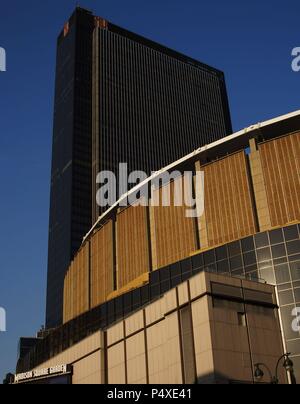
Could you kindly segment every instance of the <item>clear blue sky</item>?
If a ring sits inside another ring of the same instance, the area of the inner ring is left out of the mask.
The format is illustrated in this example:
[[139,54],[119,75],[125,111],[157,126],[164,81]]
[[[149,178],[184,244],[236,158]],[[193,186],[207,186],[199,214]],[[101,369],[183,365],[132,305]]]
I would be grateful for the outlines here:
[[[0,17],[0,46],[7,50],[7,73],[0,73],[0,237],[0,305],[6,309],[8,318],[8,333],[0,333],[0,379],[7,371],[13,371],[16,361],[18,336],[32,336],[44,322],[49,194],[55,55],[56,36],[77,3],[71,0],[38,1],[34,0],[1,0]],[[299,25],[300,5],[299,0],[279,1],[253,1],[153,0],[149,1],[133,0],[83,1],[79,3],[111,21],[223,70],[226,74],[233,124],[235,130],[300,108],[299,92],[300,74],[291,71],[291,49],[300,45]]]

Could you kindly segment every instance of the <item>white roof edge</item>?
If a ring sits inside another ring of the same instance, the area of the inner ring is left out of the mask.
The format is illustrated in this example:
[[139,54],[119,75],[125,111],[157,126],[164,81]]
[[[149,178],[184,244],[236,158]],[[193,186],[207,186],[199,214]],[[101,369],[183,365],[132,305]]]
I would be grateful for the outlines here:
[[169,171],[175,167],[202,153],[203,152],[214,148],[227,142],[238,138],[248,133],[249,134],[254,131],[277,123],[287,120],[300,115],[300,110],[299,110],[259,123],[252,125],[241,130],[235,133],[210,144],[202,147],[189,154],[156,172],[154,173],[145,180],[133,188],[127,193],[121,196],[117,202],[109,208],[106,212],[101,215],[83,239],[83,244],[97,227],[102,220],[111,212],[117,208],[123,199],[127,197],[138,189],[150,182],[155,178],[167,171]]

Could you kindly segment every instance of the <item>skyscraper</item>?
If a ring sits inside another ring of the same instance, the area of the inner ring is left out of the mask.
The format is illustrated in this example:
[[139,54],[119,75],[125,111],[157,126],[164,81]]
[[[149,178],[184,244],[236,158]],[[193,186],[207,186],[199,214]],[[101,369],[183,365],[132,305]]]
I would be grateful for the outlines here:
[[54,123],[49,236],[47,304],[46,324],[49,329],[62,323],[63,287],[65,273],[84,236],[98,217],[100,209],[96,204],[96,178],[98,171],[109,170],[118,173],[119,162],[127,163],[129,170],[155,171],[199,147],[226,136],[232,132],[225,82],[223,73],[199,62],[114,25],[84,9],[77,8],[64,28],[58,39]]

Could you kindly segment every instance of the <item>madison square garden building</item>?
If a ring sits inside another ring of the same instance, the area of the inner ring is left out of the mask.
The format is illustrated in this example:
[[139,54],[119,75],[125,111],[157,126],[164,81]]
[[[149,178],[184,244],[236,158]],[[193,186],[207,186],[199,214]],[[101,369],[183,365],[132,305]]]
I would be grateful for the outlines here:
[[[141,206],[121,207],[121,200],[98,219],[85,238],[66,273],[64,283],[63,325],[36,341],[36,345],[20,357],[17,372],[22,373],[34,370],[49,368],[65,363],[70,371],[66,380],[70,383],[254,383],[253,368],[256,363],[266,363],[272,370],[282,352],[292,352],[296,379],[300,381],[300,334],[296,308],[300,306],[300,111],[253,126],[200,148],[169,166],[166,170],[177,170],[183,174],[187,171],[204,173],[204,212],[201,217],[191,218],[186,217],[186,206]],[[159,196],[167,186],[173,192],[179,178],[154,190]],[[287,381],[284,373],[279,376],[282,383]],[[18,381],[26,380],[24,374]]]

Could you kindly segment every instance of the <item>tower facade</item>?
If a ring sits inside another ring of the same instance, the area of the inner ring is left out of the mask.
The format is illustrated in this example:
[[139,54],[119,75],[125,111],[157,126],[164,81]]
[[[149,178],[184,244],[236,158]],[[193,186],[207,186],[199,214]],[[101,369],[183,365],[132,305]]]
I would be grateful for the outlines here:
[[161,168],[200,147],[226,136],[232,132],[224,75],[220,71],[114,25],[84,9],[77,8],[64,28],[58,39],[51,188],[51,198],[49,236],[47,305],[46,324],[48,329],[62,324],[64,276],[69,265],[80,246],[83,238],[103,210],[96,203],[96,177],[100,171],[111,171],[118,175],[119,163],[128,163],[128,171],[141,170],[148,174]]

